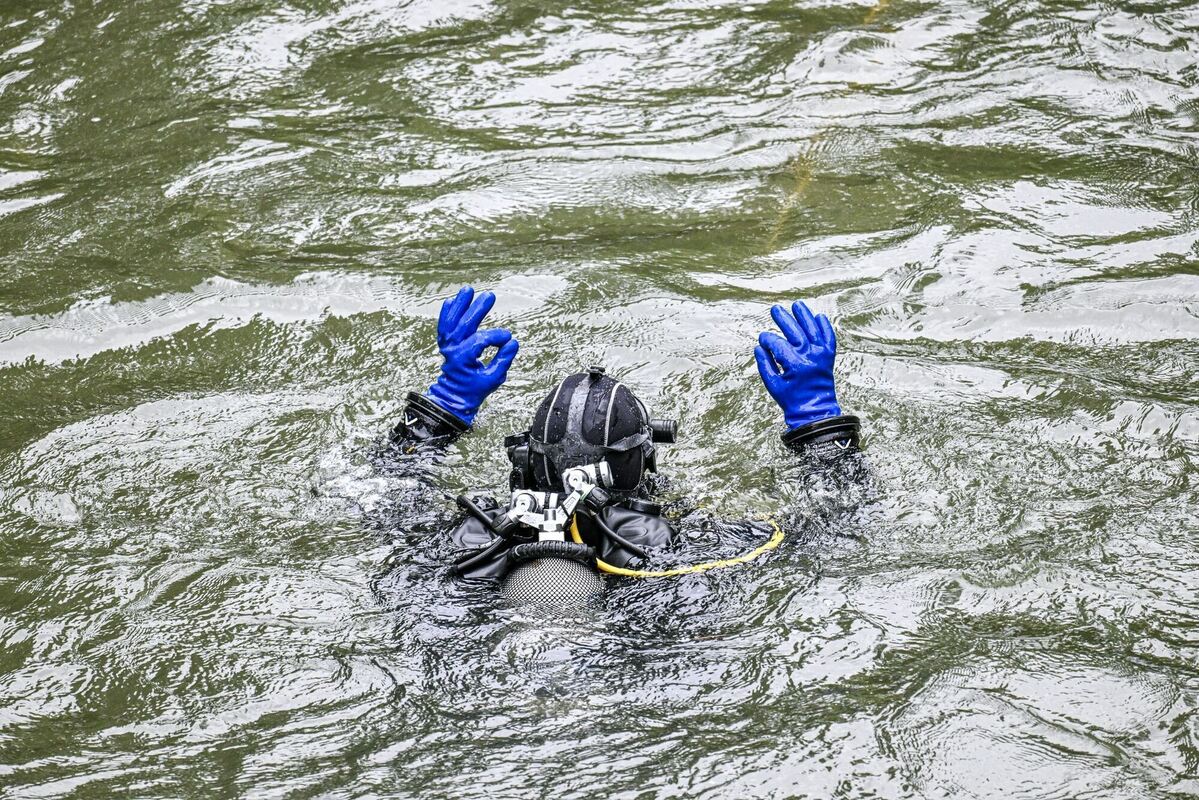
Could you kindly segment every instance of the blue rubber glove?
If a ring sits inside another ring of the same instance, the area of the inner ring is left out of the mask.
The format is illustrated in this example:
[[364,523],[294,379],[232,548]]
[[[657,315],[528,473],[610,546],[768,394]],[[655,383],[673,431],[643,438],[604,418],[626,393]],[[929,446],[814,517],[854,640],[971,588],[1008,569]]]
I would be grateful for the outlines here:
[[772,332],[761,332],[755,355],[762,380],[771,395],[784,411],[785,421],[789,430],[842,413],[835,396],[833,368],[836,352],[836,338],[831,324],[825,315],[814,316],[803,302],[797,300],[790,311],[780,305],[773,306],[770,313],[783,335]]
[[[476,296],[472,287],[462,287],[456,296],[443,302],[437,332],[439,349],[444,358],[441,375],[425,394],[435,403],[470,426],[482,402],[506,380],[508,370],[519,348],[519,343],[508,330],[495,328],[479,331],[478,326],[495,303],[495,296],[490,290]],[[493,358],[486,365],[480,358],[489,346],[499,348]]]

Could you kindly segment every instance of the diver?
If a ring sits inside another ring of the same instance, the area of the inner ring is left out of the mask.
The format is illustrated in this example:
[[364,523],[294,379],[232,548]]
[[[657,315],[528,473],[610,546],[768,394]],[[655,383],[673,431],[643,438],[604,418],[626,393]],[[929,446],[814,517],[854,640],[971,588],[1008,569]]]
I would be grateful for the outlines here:
[[[497,580],[512,601],[564,604],[596,595],[603,589],[599,572],[641,576],[676,574],[729,563],[716,562],[689,569],[656,572],[649,568],[655,553],[671,548],[679,533],[653,498],[659,446],[676,441],[676,422],[653,418],[631,389],[598,366],[568,376],[552,387],[533,413],[528,430],[506,437],[512,499],[502,504],[490,498],[459,496],[456,503],[465,513],[449,534],[454,547],[454,571],[463,578]],[[782,443],[799,457],[803,474],[841,485],[865,481],[857,417],[841,413],[834,386],[835,335],[829,320],[797,300],[789,309],[776,304],[770,312],[780,332],[761,332],[754,354],[765,389],[782,409],[786,427]],[[403,416],[390,435],[395,459],[424,469],[460,436],[470,430],[483,401],[503,384],[520,347],[510,330],[479,327],[495,303],[495,294],[465,287],[442,305],[437,327],[437,343],[444,360],[439,377],[424,393],[409,392]],[[776,538],[741,561],[775,545],[782,535],[776,526]]]

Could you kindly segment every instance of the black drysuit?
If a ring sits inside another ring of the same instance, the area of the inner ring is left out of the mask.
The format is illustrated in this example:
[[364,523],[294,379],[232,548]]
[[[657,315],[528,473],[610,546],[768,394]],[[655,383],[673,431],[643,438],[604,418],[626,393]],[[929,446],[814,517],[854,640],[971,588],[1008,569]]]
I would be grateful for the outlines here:
[[[812,423],[782,435],[783,443],[798,457],[802,480],[840,495],[861,494],[849,490],[869,484],[869,472],[861,454],[858,417],[843,415]],[[392,432],[385,460],[387,469],[412,480],[410,491],[421,493],[434,491],[429,468],[448,446],[470,427],[420,394],[410,393],[402,420]],[[661,507],[644,496],[623,498],[600,511],[603,522],[623,539],[649,552],[664,551],[675,542],[679,533],[675,523],[663,516]],[[488,526],[470,514],[451,529],[457,574],[470,579],[502,579],[510,568],[509,543],[500,541]],[[600,560],[617,567],[642,568],[641,558],[606,535],[590,519],[578,514],[578,529],[584,543],[592,547]],[[476,505],[490,520],[507,513],[507,507],[490,498],[475,498]],[[413,495],[400,501],[417,502],[424,500]]]

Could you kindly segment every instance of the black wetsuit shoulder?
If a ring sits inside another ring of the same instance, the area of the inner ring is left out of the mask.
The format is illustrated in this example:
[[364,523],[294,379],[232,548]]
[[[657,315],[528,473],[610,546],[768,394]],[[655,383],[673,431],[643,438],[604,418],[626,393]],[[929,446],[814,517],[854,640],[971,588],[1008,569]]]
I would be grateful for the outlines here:
[[[855,416],[843,415],[810,424],[786,433],[782,438],[786,447],[798,455],[805,479],[817,476],[825,481],[863,483],[870,477],[861,456],[859,419]],[[409,393],[403,416],[390,435],[391,446],[402,458],[417,461],[421,469],[410,473],[424,483],[433,481],[426,468],[444,450],[471,427],[440,408],[423,395]],[[464,578],[501,579],[508,571],[508,543],[498,541],[498,536],[480,519],[468,514],[451,527],[449,535],[456,553],[454,570]],[[606,507],[602,513],[603,522],[621,537],[636,547],[650,552],[670,547],[678,540],[678,525],[662,516],[654,504],[633,502]],[[580,516],[579,533],[585,544],[595,547],[598,559],[617,567],[633,567],[644,561],[640,556],[607,536],[589,519]],[[506,513],[507,507],[490,498],[474,498],[488,520]]]

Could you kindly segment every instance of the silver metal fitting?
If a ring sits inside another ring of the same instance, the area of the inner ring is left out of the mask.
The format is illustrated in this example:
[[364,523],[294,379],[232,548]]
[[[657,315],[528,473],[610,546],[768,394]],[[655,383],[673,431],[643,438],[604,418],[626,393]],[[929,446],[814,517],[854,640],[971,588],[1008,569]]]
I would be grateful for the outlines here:
[[531,513],[539,513],[547,509],[554,508],[561,505],[562,499],[561,494],[534,491],[530,490],[516,490],[512,492],[509,508],[511,512],[520,514]]
[[584,489],[588,486],[598,486],[602,488],[609,488],[612,483],[612,474],[609,465],[604,460],[596,463],[567,469],[563,473],[563,480],[564,488],[569,492],[575,492]]
[[507,514],[511,518],[536,531],[540,541],[554,540],[565,541],[565,528],[570,515],[563,507],[563,494],[527,490],[515,490],[512,494]]

